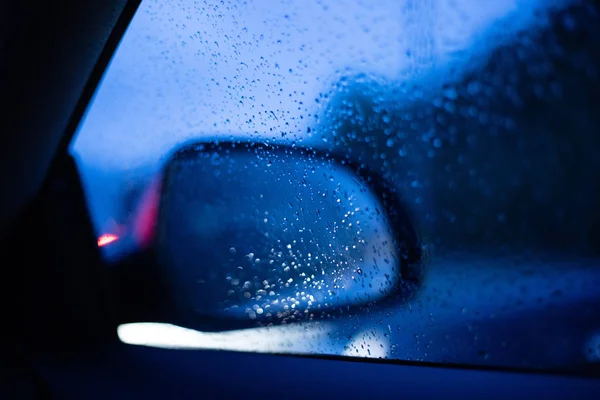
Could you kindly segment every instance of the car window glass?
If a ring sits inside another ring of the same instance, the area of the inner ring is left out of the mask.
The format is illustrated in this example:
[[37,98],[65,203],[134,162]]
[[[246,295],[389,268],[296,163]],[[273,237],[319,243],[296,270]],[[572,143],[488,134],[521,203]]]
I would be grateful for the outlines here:
[[429,256],[422,289],[410,303],[393,308],[377,308],[329,321],[230,333],[174,332],[178,329],[134,331],[124,326],[122,338],[135,342],[178,348],[182,336],[186,347],[357,356],[506,367],[553,369],[582,368],[600,361],[600,322],[595,318],[600,307],[600,209],[599,121],[600,87],[600,13],[593,1],[525,0],[227,1],[143,1],[117,50],[71,146],[78,161],[97,233],[124,235],[145,189],[175,147],[193,138],[240,138],[336,151],[379,172],[400,192]]

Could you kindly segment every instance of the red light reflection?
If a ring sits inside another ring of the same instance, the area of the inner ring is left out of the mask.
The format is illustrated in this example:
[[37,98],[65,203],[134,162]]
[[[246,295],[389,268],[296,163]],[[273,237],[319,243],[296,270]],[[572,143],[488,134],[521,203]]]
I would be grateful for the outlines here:
[[101,247],[109,244],[119,239],[120,238],[116,235],[112,234],[104,234],[99,237],[97,242],[99,247]]

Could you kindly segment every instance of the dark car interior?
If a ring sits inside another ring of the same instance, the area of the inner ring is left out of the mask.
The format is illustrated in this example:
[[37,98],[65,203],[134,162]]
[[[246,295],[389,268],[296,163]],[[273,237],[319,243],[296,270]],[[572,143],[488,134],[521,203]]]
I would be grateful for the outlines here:
[[[589,398],[600,398],[600,375],[593,369],[551,372],[424,362],[319,356],[273,355],[210,350],[180,351],[123,344],[117,337],[117,326],[127,311],[121,305],[147,295],[143,285],[127,299],[119,296],[100,252],[76,164],[68,152],[68,146],[115,50],[138,6],[140,1],[110,0],[64,0],[59,2],[3,3],[0,7],[1,31],[0,90],[5,100],[2,114],[3,128],[0,137],[0,162],[3,188],[0,209],[0,235],[4,255],[1,297],[3,325],[1,359],[0,397],[10,399],[197,398],[260,398],[266,396],[292,398]],[[128,278],[136,282],[135,273]]]

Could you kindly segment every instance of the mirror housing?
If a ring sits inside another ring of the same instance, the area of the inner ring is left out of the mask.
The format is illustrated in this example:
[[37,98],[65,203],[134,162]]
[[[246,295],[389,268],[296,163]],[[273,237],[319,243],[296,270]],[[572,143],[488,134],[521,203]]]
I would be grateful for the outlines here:
[[422,249],[407,212],[391,185],[365,167],[331,153],[285,145],[271,145],[237,141],[190,143],[177,150],[166,164],[158,184],[152,184],[146,197],[155,200],[152,241],[145,232],[147,246],[144,251],[126,258],[111,269],[118,289],[121,312],[119,322],[165,322],[205,331],[216,331],[283,324],[304,321],[326,320],[385,303],[404,303],[418,288],[423,274]]

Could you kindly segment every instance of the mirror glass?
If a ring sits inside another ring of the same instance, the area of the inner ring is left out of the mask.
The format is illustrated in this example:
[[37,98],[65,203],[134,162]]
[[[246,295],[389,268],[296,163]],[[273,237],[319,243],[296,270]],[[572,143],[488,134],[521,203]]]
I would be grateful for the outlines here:
[[161,264],[169,271],[167,275],[179,308],[183,307],[198,317],[223,319],[254,320],[258,325],[324,318],[332,311],[374,302],[395,292],[400,282],[400,262],[390,225],[381,203],[366,181],[347,167],[336,161],[292,148],[244,147],[215,150],[201,147],[177,153],[167,167],[160,209],[157,247]]

